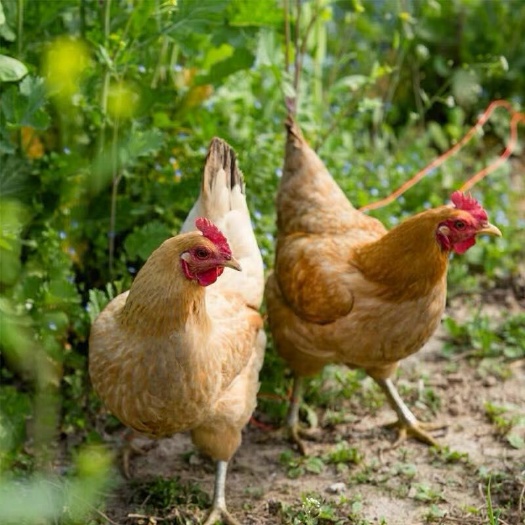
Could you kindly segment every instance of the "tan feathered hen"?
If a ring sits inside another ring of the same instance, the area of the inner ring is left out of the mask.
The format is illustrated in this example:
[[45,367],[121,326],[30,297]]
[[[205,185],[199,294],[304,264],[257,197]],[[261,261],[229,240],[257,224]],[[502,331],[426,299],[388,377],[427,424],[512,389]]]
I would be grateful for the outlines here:
[[298,415],[303,377],[317,374],[327,363],[339,363],[364,369],[381,387],[398,416],[399,440],[409,434],[429,444],[437,444],[401,399],[391,379],[399,361],[420,349],[437,328],[445,308],[447,268],[450,252],[462,253],[475,243],[477,234],[501,235],[498,229],[488,222],[486,212],[472,197],[456,192],[452,196],[453,205],[428,210],[410,218],[389,231],[378,221],[355,209],[332,178],[319,158],[305,141],[296,123],[290,117],[286,124],[288,133],[283,174],[277,196],[277,241],[274,272],[268,277],[265,294],[270,327],[278,353],[285,359],[296,375],[288,420],[291,437],[304,454],[304,446],[299,436]]
[[265,343],[262,319],[258,312],[262,300],[264,283],[262,259],[252,229],[244,191],[244,182],[232,149],[220,139],[213,139],[205,166],[200,196],[183,226],[181,234],[166,241],[153,252],[138,274],[129,291],[113,299],[93,323],[90,338],[89,369],[93,386],[110,411],[132,429],[155,438],[169,436],[177,432],[190,431],[194,444],[217,462],[213,505],[205,524],[211,524],[220,518],[231,525],[238,523],[227,511],[225,501],[225,483],[227,464],[240,445],[241,433],[255,407],[259,371],[262,365]]

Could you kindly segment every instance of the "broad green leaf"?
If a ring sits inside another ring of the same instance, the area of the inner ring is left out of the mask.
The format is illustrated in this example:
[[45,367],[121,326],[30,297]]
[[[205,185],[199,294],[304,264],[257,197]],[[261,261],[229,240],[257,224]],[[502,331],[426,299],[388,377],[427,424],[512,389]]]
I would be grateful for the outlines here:
[[9,42],[12,42],[16,40],[16,36],[14,32],[7,22],[3,6],[0,0],[0,37]]
[[28,126],[37,129],[46,129],[50,121],[49,116],[45,110],[46,99],[42,81],[42,79],[27,76],[18,86],[14,85],[4,92],[0,100],[0,107],[10,125],[14,127]]
[[512,433],[507,436],[507,440],[508,442],[513,448],[518,449],[523,449],[525,446],[525,440],[520,435],[513,433]]
[[0,82],[14,82],[19,80],[25,76],[28,72],[27,67],[23,63],[18,60],[8,56],[4,55],[0,55]]
[[154,250],[164,241],[172,235],[170,229],[164,224],[158,221],[152,221],[141,227],[137,228],[125,239],[124,246],[130,260],[135,260],[140,259],[144,262]]
[[275,0],[262,0],[254,2],[243,0],[232,0],[228,9],[229,23],[234,26],[269,26],[281,28],[283,22],[283,9],[279,7]]
[[213,65],[208,75],[204,76],[198,77],[196,81],[199,84],[215,83],[236,72],[241,70],[248,69],[252,66],[255,60],[255,57],[249,50],[237,48],[234,52],[232,56]]
[[203,63],[203,69],[208,69],[214,65],[214,64],[224,60],[232,56],[234,52],[234,48],[229,44],[224,43],[217,47],[213,47],[208,50],[206,57]]
[[158,150],[162,145],[164,140],[164,136],[160,131],[153,129],[140,133],[132,133],[128,142],[125,146],[128,162],[132,161],[139,157],[152,154]]

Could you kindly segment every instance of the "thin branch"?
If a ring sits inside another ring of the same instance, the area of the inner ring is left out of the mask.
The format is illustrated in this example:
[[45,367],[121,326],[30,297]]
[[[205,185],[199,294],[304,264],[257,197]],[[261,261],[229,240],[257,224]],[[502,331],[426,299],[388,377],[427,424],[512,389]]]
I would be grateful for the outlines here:
[[289,0],[284,0],[283,6],[284,12],[285,37],[285,72],[288,74],[290,70],[290,31],[289,8]]
[[164,518],[155,516],[151,516],[142,514],[133,513],[127,515],[128,518],[137,519],[145,519],[149,521],[149,520],[162,521],[166,520],[168,518]]
[[[321,9],[318,3],[316,5],[316,9],[311,18],[305,31],[302,40],[300,37],[300,26],[302,11],[302,7],[301,0],[296,0],[296,22],[294,40],[295,51],[294,64],[294,73],[293,86],[295,94],[295,98],[292,104],[291,100],[288,108],[293,117],[296,114],[298,105],[298,100],[302,68],[302,59],[305,54],[310,34],[319,16]],[[286,37],[289,38],[289,33]]]
[[300,35],[301,9],[301,0],[296,0],[296,11],[295,34],[295,40],[294,45],[295,49],[294,66],[294,79],[293,86],[296,93],[296,101],[299,83],[301,63],[301,59],[299,51],[300,47],[299,45]]
[[114,255],[115,245],[116,215],[117,205],[118,187],[122,177],[118,164],[118,144],[119,124],[119,120],[117,117],[113,128],[113,132],[111,156],[112,164],[112,186],[111,199],[110,220],[108,245],[109,257],[109,272],[111,278],[113,275]]

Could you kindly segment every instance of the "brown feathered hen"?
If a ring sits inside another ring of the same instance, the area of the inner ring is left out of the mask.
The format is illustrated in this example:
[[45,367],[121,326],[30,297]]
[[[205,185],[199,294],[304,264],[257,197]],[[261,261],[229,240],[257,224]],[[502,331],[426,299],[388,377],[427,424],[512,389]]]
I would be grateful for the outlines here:
[[231,525],[238,523],[227,511],[225,501],[225,483],[227,464],[240,445],[242,429],[248,421],[255,407],[265,343],[262,319],[258,312],[262,300],[264,283],[262,259],[254,236],[246,203],[243,178],[238,168],[233,150],[221,139],[214,139],[210,145],[199,198],[182,228],[183,233],[167,240],[153,252],[134,280],[130,290],[113,299],[93,323],[90,338],[89,371],[94,388],[110,411],[126,425],[139,432],[155,438],[169,436],[177,432],[190,431],[194,444],[217,462],[213,506],[205,523],[210,525],[220,518]]
[[399,440],[409,434],[428,444],[437,444],[401,399],[391,379],[400,360],[419,350],[438,327],[445,307],[447,269],[450,252],[462,253],[473,245],[478,234],[501,235],[500,231],[488,222],[486,211],[471,197],[456,191],[452,196],[453,205],[424,211],[406,220],[389,231],[377,220],[355,209],[329,174],[321,160],[305,141],[297,124],[290,117],[287,121],[287,139],[284,167],[277,198],[277,241],[274,271],[268,278],[265,293],[269,323],[276,348],[294,372],[294,387],[287,421],[292,439],[304,454],[304,445],[299,437],[298,416],[303,378],[318,373],[327,363],[341,363],[353,368],[363,368],[381,387],[398,416]]

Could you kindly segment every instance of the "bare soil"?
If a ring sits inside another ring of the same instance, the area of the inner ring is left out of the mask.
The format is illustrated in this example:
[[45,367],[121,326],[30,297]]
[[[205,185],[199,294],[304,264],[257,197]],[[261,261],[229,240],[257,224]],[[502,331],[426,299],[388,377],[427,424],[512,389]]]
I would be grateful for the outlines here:
[[[279,431],[269,431],[252,424],[245,429],[243,443],[230,465],[227,483],[227,502],[230,510],[243,524],[271,525],[294,523],[330,523],[404,525],[431,523],[468,525],[490,524],[487,493],[490,478],[491,501],[496,514],[494,524],[520,525],[525,523],[525,448],[508,443],[508,428],[487,416],[487,406],[504,407],[503,421],[512,421],[511,434],[525,440],[525,361],[480,360],[469,352],[446,358],[443,353],[444,330],[439,330],[435,337],[417,354],[402,362],[396,382],[404,398],[419,418],[446,423],[446,428],[435,434],[445,450],[441,453],[411,439],[392,449],[395,434],[383,425],[394,420],[394,412],[385,404],[379,407],[368,401],[382,397],[370,379],[364,378],[356,398],[335,400],[331,409],[340,415],[343,422],[328,421],[326,408],[315,408],[321,427],[315,434],[317,440],[308,442],[309,458],[301,458]],[[151,481],[158,477],[166,479],[177,477],[190,494],[197,487],[212,497],[214,466],[210,461],[194,453],[188,435],[178,435],[158,442],[144,455],[134,457],[131,464],[132,481],[123,481],[112,494],[104,512],[112,522],[122,524],[197,523],[205,516],[206,502],[197,504],[194,497],[162,508],[150,504]],[[448,312],[457,320],[472,314],[473,300],[494,317],[523,310],[524,304],[510,290],[501,292],[496,297],[453,300]],[[357,463],[330,463],[326,459],[342,442],[356,449],[361,458]],[[136,440],[143,445],[152,444],[143,438]],[[324,460],[311,463],[314,457]]]

